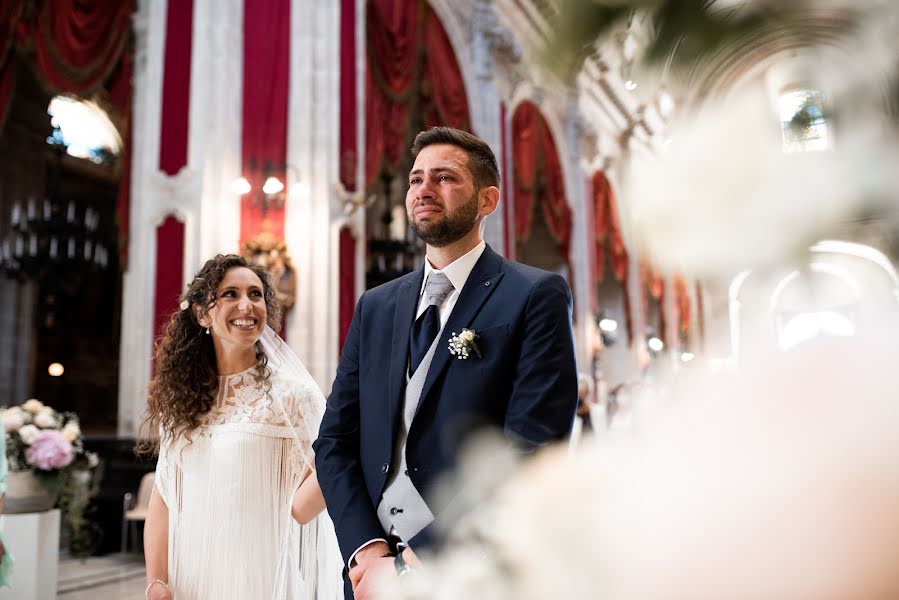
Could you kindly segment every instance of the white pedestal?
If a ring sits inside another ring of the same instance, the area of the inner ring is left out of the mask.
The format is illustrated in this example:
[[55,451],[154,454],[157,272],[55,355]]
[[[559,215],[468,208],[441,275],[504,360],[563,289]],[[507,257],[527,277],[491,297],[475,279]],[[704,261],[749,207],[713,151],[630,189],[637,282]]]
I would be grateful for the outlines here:
[[9,514],[1,516],[3,535],[15,560],[11,581],[11,587],[0,588],[0,600],[52,600],[56,599],[58,568],[60,521],[60,510],[55,509],[42,513]]

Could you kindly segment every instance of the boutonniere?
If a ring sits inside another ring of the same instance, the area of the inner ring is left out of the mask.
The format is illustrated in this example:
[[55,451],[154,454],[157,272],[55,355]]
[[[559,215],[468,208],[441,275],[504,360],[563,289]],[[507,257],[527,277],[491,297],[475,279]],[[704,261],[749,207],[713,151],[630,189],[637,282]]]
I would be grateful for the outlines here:
[[449,340],[449,352],[458,359],[467,359],[472,350],[477,354],[478,358],[482,358],[481,352],[476,342],[479,336],[472,330],[465,328],[457,335],[454,331]]

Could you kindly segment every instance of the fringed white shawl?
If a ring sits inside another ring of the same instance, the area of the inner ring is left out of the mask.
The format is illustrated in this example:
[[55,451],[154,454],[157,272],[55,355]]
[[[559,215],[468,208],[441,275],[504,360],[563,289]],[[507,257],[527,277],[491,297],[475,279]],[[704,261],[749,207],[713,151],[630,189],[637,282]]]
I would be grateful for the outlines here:
[[256,367],[237,374],[220,377],[215,405],[200,428],[190,434],[190,439],[162,440],[155,483],[168,509],[168,581],[175,600],[237,599],[282,600],[337,600],[342,598],[341,561],[332,523],[325,512],[307,526],[301,526],[291,517],[291,504],[295,493],[314,462],[311,448],[324,410],[324,398],[317,385],[282,340],[268,329],[262,342],[273,374],[268,382],[260,381]]

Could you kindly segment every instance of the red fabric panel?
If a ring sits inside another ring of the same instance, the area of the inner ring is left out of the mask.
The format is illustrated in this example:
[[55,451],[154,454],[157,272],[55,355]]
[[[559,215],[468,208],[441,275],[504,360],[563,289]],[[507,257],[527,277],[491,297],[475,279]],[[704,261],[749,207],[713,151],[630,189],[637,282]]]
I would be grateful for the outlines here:
[[532,103],[524,102],[514,111],[512,127],[514,168],[516,239],[523,241],[529,239],[535,203],[539,200],[547,228],[559,245],[560,252],[568,260],[572,221],[571,212],[565,197],[563,172],[554,140],[544,118]]
[[192,45],[192,32],[193,0],[168,0],[165,46],[160,143],[159,168],[168,175],[175,175],[186,165],[188,148],[190,81]]
[[541,114],[538,130],[540,134],[538,139],[539,147],[538,152],[543,161],[541,173],[543,177],[543,184],[540,188],[540,199],[544,218],[550,232],[557,242],[564,257],[568,258],[572,226],[572,215],[565,196],[564,177],[557,149],[551,133]]
[[356,299],[355,281],[356,277],[356,240],[351,231],[348,227],[344,227],[340,230],[339,243],[339,328],[339,351],[341,350],[354,314]]
[[160,336],[171,315],[179,306],[179,298],[182,290],[185,226],[175,217],[170,214],[156,230],[156,264],[154,318],[154,339]]
[[425,12],[424,39],[426,57],[425,64],[425,91],[430,92],[435,110],[435,120],[428,124],[449,126],[459,129],[470,131],[471,127],[465,86],[453,47],[439,19],[429,6]]
[[50,88],[83,95],[91,93],[101,86],[116,66],[130,38],[132,16],[136,0],[55,0],[42,3],[31,40],[34,48],[34,57],[38,72]]
[[507,258],[514,259],[514,245],[512,235],[514,224],[512,220],[512,208],[514,185],[509,181],[508,174],[508,153],[507,134],[508,130],[507,121],[507,107],[505,102],[500,102],[501,159],[500,169],[502,182],[501,189],[503,193],[502,199],[503,203],[504,227],[504,253]]
[[609,260],[613,270],[613,274],[617,281],[623,282],[626,276],[628,256],[624,243],[614,193],[608,180],[602,171],[598,171],[592,176],[595,220],[594,233],[597,255],[597,262],[594,276],[600,281],[604,279],[605,273],[605,258]]
[[683,276],[676,276],[673,281],[674,292],[675,296],[675,302],[678,324],[678,331],[681,333],[687,333],[691,324],[691,312],[690,301],[686,283]]
[[[290,2],[269,2],[262,0],[245,0],[244,11],[243,116],[242,121],[242,156],[243,174],[254,189],[242,198],[240,242],[242,243],[262,231],[269,231],[282,240],[284,235],[284,206],[270,206],[266,215],[258,203],[254,205],[252,197],[261,198],[261,187],[268,176],[278,177],[286,186],[286,157],[290,40]],[[301,135],[302,132],[293,131],[291,135]]]
[[383,164],[393,168],[399,163],[402,153],[407,150],[410,105],[412,97],[418,90],[421,43],[421,5],[419,0],[372,0],[368,3],[366,24],[367,38],[366,105],[366,181],[369,185],[377,178]]
[[516,240],[524,241],[529,238],[533,208],[536,199],[537,159],[536,129],[537,125],[537,109],[531,102],[524,102],[517,107],[512,119],[512,153],[513,159],[515,234]]
[[341,22],[340,27],[341,45],[340,68],[340,131],[339,139],[340,149],[340,160],[339,167],[341,183],[347,191],[355,191],[357,186],[356,175],[358,161],[357,152],[357,119],[358,115],[356,81],[356,27],[355,0],[341,0]]

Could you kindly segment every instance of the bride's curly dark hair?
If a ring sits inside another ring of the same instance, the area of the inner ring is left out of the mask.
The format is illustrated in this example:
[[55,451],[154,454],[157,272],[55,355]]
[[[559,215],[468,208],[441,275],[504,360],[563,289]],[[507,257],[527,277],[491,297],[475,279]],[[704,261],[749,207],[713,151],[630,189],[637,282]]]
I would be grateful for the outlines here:
[[[268,325],[277,331],[280,313],[270,278],[265,269],[239,255],[216,255],[206,262],[190,283],[182,299],[181,308],[172,315],[161,338],[155,343],[155,373],[149,387],[148,408],[142,425],[136,450],[142,455],[157,450],[158,442],[154,439],[157,432],[170,439],[183,435],[190,436],[213,406],[218,386],[218,372],[212,336],[205,334],[206,328],[200,325],[193,307],[199,305],[201,314],[205,315],[216,303],[218,289],[228,270],[237,267],[249,268],[262,282]],[[261,343],[256,341],[257,371],[264,382],[268,384],[271,374]]]

